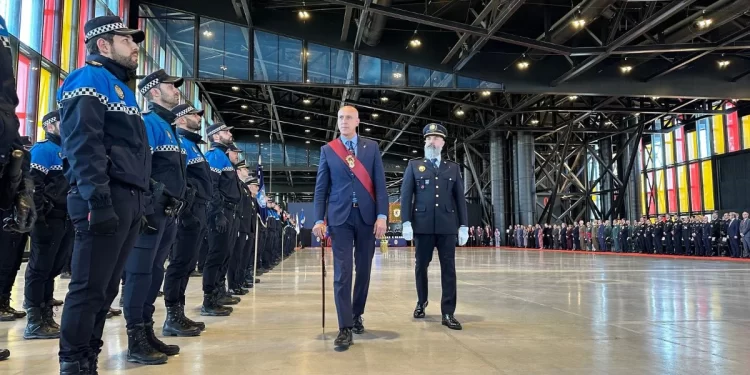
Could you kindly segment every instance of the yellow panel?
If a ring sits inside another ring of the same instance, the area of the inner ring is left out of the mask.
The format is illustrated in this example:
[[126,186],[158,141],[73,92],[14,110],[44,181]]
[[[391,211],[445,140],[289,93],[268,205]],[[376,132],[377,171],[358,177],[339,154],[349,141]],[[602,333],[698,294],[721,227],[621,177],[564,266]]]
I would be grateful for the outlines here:
[[713,178],[712,171],[712,165],[710,160],[702,162],[702,180],[704,200],[704,204],[705,210],[715,210],[714,203]]
[[743,142],[743,148],[746,149],[750,149],[750,115],[749,115],[742,118],[742,122]]
[[683,165],[677,167],[678,179],[678,195],[680,204],[679,207],[680,212],[690,212],[689,200],[689,196],[687,180],[687,167]]
[[696,134],[694,131],[687,133],[687,144],[688,156],[688,160],[693,160],[697,159],[698,151],[697,139]]
[[666,133],[664,139],[666,159],[666,165],[669,166],[674,164],[674,148],[673,135],[670,131],[670,133]]
[[657,209],[657,213],[662,214],[667,212],[666,197],[665,178],[665,174],[664,170],[658,170],[656,173],[656,184],[658,204]]
[[74,45],[70,42],[72,42],[77,31],[73,23],[78,17],[73,12],[77,10],[75,6],[76,0],[64,0],[63,9],[61,47],[61,69],[67,72],[71,72],[71,63],[75,58],[75,54]]
[[714,148],[715,154],[723,154],[725,151],[725,146],[724,121],[723,115],[714,115],[713,118],[713,132]]
[[45,133],[42,128],[42,118],[53,109],[51,97],[51,73],[47,70],[42,68],[40,71],[40,77],[37,118],[37,130],[36,139],[40,140],[44,139]]

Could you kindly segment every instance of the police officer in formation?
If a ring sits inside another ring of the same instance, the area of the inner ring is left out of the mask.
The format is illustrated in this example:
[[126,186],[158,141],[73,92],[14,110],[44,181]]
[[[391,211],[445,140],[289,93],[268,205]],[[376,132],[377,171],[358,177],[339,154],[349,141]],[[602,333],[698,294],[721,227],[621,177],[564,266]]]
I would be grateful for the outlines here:
[[425,139],[424,158],[409,161],[405,172],[401,188],[401,196],[403,227],[402,231],[405,241],[415,240],[416,252],[415,276],[418,301],[413,314],[414,318],[424,318],[428,300],[428,288],[427,271],[433,256],[434,249],[437,248],[440,261],[442,292],[441,306],[442,324],[451,329],[458,330],[463,328],[454,316],[457,300],[455,266],[455,252],[456,242],[462,247],[468,240],[468,219],[461,174],[458,164],[442,159],[441,155],[447,132],[445,126],[438,124],[429,124],[422,130]]
[[237,215],[239,222],[239,231],[229,265],[227,277],[229,292],[234,295],[244,295],[248,293],[248,289],[245,286],[245,272],[249,246],[254,246],[254,238],[253,234],[255,226],[255,220],[257,205],[255,199],[251,197],[246,182],[249,178],[249,171],[243,160],[236,165],[238,178],[241,182],[241,197]]
[[63,173],[63,162],[61,156],[61,141],[59,133],[60,116],[56,110],[44,116],[42,123],[47,139],[37,142],[31,150],[31,176],[34,182],[34,201],[37,213],[37,219],[31,234],[31,250],[25,276],[25,293],[24,306],[28,314],[24,338],[29,339],[46,339],[59,338],[60,333],[59,326],[53,319],[53,300],[54,279],[59,275],[73,248],[74,231],[67,213],[67,194],[70,187]]
[[[118,16],[106,16],[92,19],[84,25],[86,47],[89,53],[86,65],[72,72],[63,83],[57,94],[61,118],[60,131],[65,174],[71,187],[68,197],[68,212],[76,230],[71,267],[71,278],[61,320],[60,351],[60,373],[66,375],[96,373],[98,355],[101,351],[104,322],[110,306],[117,293],[125,262],[139,234],[150,180],[151,154],[143,120],[134,94],[127,86],[138,65],[138,45],[144,38],[143,31],[126,28]],[[144,336],[145,332],[141,330],[128,334]]]

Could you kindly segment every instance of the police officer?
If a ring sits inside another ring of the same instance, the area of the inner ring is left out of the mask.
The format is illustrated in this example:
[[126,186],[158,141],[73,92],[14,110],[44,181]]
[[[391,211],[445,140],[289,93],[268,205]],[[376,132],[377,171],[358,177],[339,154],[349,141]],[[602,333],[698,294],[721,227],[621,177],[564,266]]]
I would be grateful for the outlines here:
[[[12,287],[11,273],[14,281],[17,272],[12,271],[16,263],[20,264],[21,255],[17,255],[18,261],[10,259],[18,247],[13,246],[13,240],[22,238],[18,232],[27,233],[31,230],[35,217],[35,209],[32,195],[33,185],[29,177],[29,155],[25,150],[18,132],[20,123],[15,115],[15,108],[19,102],[16,92],[16,87],[13,70],[14,63],[10,48],[10,42],[5,20],[0,15],[0,216],[3,220],[0,231],[0,240],[4,251],[0,255],[0,284],[2,296],[2,305],[6,304],[5,293],[8,293],[7,303],[9,303],[9,294]],[[0,320],[8,319],[13,320],[19,315],[12,312],[8,304],[7,308],[1,306]],[[10,357],[10,351],[6,349],[0,349],[0,360],[4,360]]]
[[690,226],[688,217],[682,217],[682,242],[684,251],[683,255],[692,255],[691,244],[692,232]]
[[[254,214],[253,222],[251,225],[253,233],[253,238],[250,239],[248,246],[250,247],[249,256],[246,263],[246,268],[244,276],[245,283],[244,288],[252,288],[254,284],[260,282],[260,280],[255,278],[256,267],[256,253],[261,245],[260,233],[262,228],[265,225],[261,225],[262,218],[260,213],[263,207],[261,207],[257,198],[260,190],[259,181],[256,177],[250,177],[246,182],[250,194],[249,196],[254,209],[253,216]],[[258,255],[258,261],[260,261],[259,253]],[[260,264],[257,265],[259,269]]]
[[47,135],[46,139],[38,142],[31,150],[31,176],[34,182],[34,201],[37,212],[37,220],[31,234],[31,249],[25,277],[25,295],[24,306],[28,314],[27,325],[24,334],[24,339],[50,339],[59,337],[59,327],[53,318],[52,305],[54,285],[54,280],[61,272],[64,265],[72,250],[74,232],[67,211],[67,193],[70,185],[63,174],[63,165],[61,155],[61,143],[59,133],[59,115],[56,110],[44,116],[42,123]]
[[445,144],[446,128],[438,124],[429,124],[422,130],[425,140],[424,159],[411,160],[406,169],[401,188],[401,197],[403,225],[403,236],[405,240],[415,240],[416,248],[416,258],[415,273],[418,301],[413,314],[414,318],[424,318],[428,300],[428,290],[427,269],[432,259],[434,248],[437,247],[441,270],[442,296],[441,304],[442,324],[451,329],[459,330],[463,328],[454,316],[456,305],[455,247],[457,241],[460,247],[468,241],[468,221],[463,182],[458,164],[447,160],[441,160],[441,150]]
[[[176,239],[171,253],[169,265],[166,271],[164,282],[164,297],[167,313],[162,332],[166,336],[195,336],[205,329],[205,323],[192,321],[184,313],[186,288],[198,256],[199,249],[207,231],[206,213],[207,205],[213,194],[210,167],[198,145],[205,144],[200,135],[202,110],[198,110],[188,104],[182,104],[172,108],[177,135],[186,154],[187,204],[179,216]],[[197,334],[193,327],[198,329]]]
[[240,200],[237,205],[234,217],[230,227],[233,238],[233,247],[230,248],[219,270],[220,280],[219,278],[218,287],[223,295],[220,304],[236,304],[240,302],[240,297],[233,297],[227,287],[227,279],[229,272],[230,260],[234,259],[234,249],[239,238],[239,230],[241,218],[243,189],[244,184],[241,180],[240,175],[237,174],[237,169],[241,166],[243,176],[247,176],[247,170],[244,166],[244,162],[240,162],[239,155],[242,151],[233,143],[228,145],[227,155],[235,170],[236,181],[240,195]]
[[244,295],[249,292],[244,286],[245,281],[244,272],[246,268],[248,253],[251,249],[248,244],[254,242],[255,212],[256,207],[254,199],[250,195],[246,182],[249,178],[249,171],[244,161],[240,161],[236,166],[238,178],[243,181],[241,199],[237,217],[239,221],[238,235],[229,264],[227,278],[230,293],[236,295]]
[[212,173],[213,194],[209,207],[208,223],[209,233],[208,237],[209,249],[203,269],[203,283],[204,299],[200,315],[209,316],[229,316],[233,309],[222,305],[237,302],[224,294],[223,286],[219,287],[222,276],[220,270],[228,257],[237,237],[237,232],[234,226],[237,206],[240,202],[241,192],[236,173],[228,155],[229,146],[233,144],[233,138],[229,127],[222,123],[217,123],[207,127],[207,135],[211,142],[211,149],[205,154]]
[[677,216],[673,216],[674,225],[673,230],[673,243],[674,249],[673,253],[681,255],[685,253],[683,251],[682,240],[682,233],[684,229],[681,222]]
[[665,244],[664,251],[669,254],[674,254],[673,241],[674,222],[667,216],[665,222],[663,235],[665,240]]
[[[72,274],[61,320],[60,354],[60,374],[96,374],[97,358],[103,343],[101,339],[106,315],[116,294],[126,259],[139,233],[151,167],[151,156],[144,123],[134,94],[127,86],[138,65],[138,45],[145,37],[141,30],[127,29],[118,16],[104,16],[89,20],[84,27],[86,47],[90,55],[85,66],[72,72],[63,83],[57,94],[61,118],[60,131],[66,176],[71,186],[68,196],[68,212],[76,231],[71,267]],[[144,336],[144,331],[128,330],[128,336]]]

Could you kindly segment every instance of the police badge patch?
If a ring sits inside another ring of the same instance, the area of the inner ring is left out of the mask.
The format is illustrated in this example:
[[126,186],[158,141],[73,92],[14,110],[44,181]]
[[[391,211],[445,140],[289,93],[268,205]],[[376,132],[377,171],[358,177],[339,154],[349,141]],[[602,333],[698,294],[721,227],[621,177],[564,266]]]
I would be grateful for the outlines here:
[[418,169],[420,172],[424,172],[426,170],[425,166],[422,165],[418,167]]
[[115,85],[114,88],[116,93],[118,97],[122,100],[124,99],[124,93],[122,89],[117,85]]

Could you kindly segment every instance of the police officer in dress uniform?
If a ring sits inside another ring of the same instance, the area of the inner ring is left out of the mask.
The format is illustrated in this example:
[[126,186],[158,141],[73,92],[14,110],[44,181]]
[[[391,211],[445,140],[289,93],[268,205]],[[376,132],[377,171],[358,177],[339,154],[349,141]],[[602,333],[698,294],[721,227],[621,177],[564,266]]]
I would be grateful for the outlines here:
[[[13,246],[15,240],[21,239],[20,233],[28,233],[32,228],[35,218],[35,209],[32,195],[33,183],[29,176],[29,164],[30,158],[24,147],[19,134],[19,122],[15,114],[15,108],[19,103],[13,71],[14,64],[10,48],[10,42],[5,20],[0,15],[0,211],[1,217],[0,241],[3,250],[0,254],[0,284],[2,296],[0,302],[0,320],[12,320],[23,317],[9,307],[10,291],[17,272],[12,271],[16,263],[20,264],[21,254],[17,255],[17,261],[11,258],[18,248]],[[0,348],[0,361],[9,358],[10,350]]]
[[712,226],[708,218],[704,216],[702,219],[702,235],[703,247],[705,256],[713,256],[713,251],[711,239],[712,231]]
[[427,271],[433,256],[434,249],[437,247],[441,270],[442,297],[441,304],[442,324],[451,329],[459,330],[463,328],[454,316],[457,300],[455,266],[455,249],[457,241],[460,247],[468,241],[468,220],[463,183],[458,164],[441,158],[441,152],[445,144],[446,128],[439,124],[429,124],[422,130],[425,138],[424,159],[411,160],[406,168],[401,188],[401,197],[403,225],[403,235],[405,240],[415,239],[416,254],[415,274],[418,299],[413,315],[416,318],[424,318],[428,300],[428,288]]
[[[76,230],[71,267],[72,274],[61,320],[60,354],[60,374],[96,374],[97,358],[103,344],[101,340],[106,315],[117,292],[124,265],[140,231],[151,169],[151,155],[145,127],[134,93],[126,86],[138,65],[138,45],[145,37],[141,30],[128,29],[117,16],[104,16],[89,20],[84,27],[86,47],[89,53],[86,65],[72,72],[63,83],[57,94],[61,119],[60,131],[65,174],[71,187],[68,197],[68,212]],[[133,342],[144,342],[145,330],[128,330],[128,337],[139,338]]]
[[664,254],[663,248],[664,226],[664,216],[659,216],[653,230],[653,244],[654,250],[656,254]]
[[[179,354],[179,346],[162,343],[154,334],[153,322],[154,304],[161,287],[164,276],[164,264],[176,238],[177,226],[176,220],[186,195],[185,156],[173,126],[175,116],[170,110],[179,104],[180,96],[178,88],[183,82],[183,78],[171,77],[162,69],[150,74],[140,81],[138,88],[141,94],[149,100],[149,110],[143,116],[152,156],[150,182],[150,198],[145,206],[144,228],[126,262],[125,269],[123,296],[123,308],[128,331],[135,333],[128,336],[128,361],[148,365],[161,364],[166,362],[168,356]],[[200,332],[195,326],[190,331],[191,335],[196,335]],[[145,335],[134,334],[144,330]]]
[[257,200],[259,189],[259,182],[256,177],[250,176],[245,182],[248,189],[250,204],[252,208],[249,228],[247,246],[247,252],[248,256],[244,265],[244,270],[241,277],[244,282],[243,287],[248,288],[253,288],[255,283],[261,281],[254,278],[254,264],[256,256],[256,238],[260,245],[260,239],[256,230],[260,231],[260,222],[261,218],[259,212],[261,208]]
[[239,298],[228,296],[221,282],[225,276],[226,270],[224,266],[232,251],[238,230],[236,216],[241,197],[241,190],[235,169],[229,155],[233,146],[232,128],[222,123],[215,123],[207,128],[207,135],[211,141],[211,149],[205,154],[212,173],[213,195],[209,207],[208,221],[209,225],[209,249],[203,271],[203,283],[204,299],[200,315],[209,316],[227,316],[231,314],[232,308],[223,305],[235,304],[239,303]]
[[665,243],[664,252],[668,254],[674,254],[673,235],[674,227],[674,223],[668,216],[665,220],[664,230],[663,237],[664,235]]
[[239,221],[238,235],[231,258],[229,262],[227,277],[229,293],[235,295],[244,295],[248,293],[248,289],[244,288],[244,271],[249,249],[248,242],[254,239],[253,233],[254,229],[254,208],[249,191],[245,182],[249,177],[249,172],[244,160],[235,165],[238,177],[242,181],[241,188],[242,192],[237,217]]
[[187,204],[179,216],[176,239],[165,275],[164,286],[164,297],[167,313],[162,332],[166,336],[194,336],[196,332],[189,327],[197,327],[199,331],[205,330],[205,323],[193,321],[184,315],[185,293],[190,276],[198,257],[198,253],[207,231],[207,204],[212,197],[213,191],[210,167],[198,145],[205,144],[200,136],[201,120],[204,111],[196,109],[189,104],[181,104],[172,109],[175,119],[176,131],[183,150],[186,152]]
[[38,142],[31,150],[31,176],[34,182],[34,201],[37,213],[37,220],[31,233],[31,249],[25,277],[25,295],[24,306],[28,314],[27,324],[24,334],[24,339],[46,339],[59,338],[59,325],[54,321],[52,307],[54,280],[60,273],[72,250],[74,231],[67,213],[67,193],[70,187],[63,173],[63,164],[61,156],[61,142],[59,134],[59,115],[56,110],[44,116],[42,123],[47,135],[46,139]]

